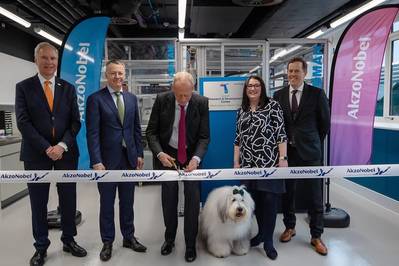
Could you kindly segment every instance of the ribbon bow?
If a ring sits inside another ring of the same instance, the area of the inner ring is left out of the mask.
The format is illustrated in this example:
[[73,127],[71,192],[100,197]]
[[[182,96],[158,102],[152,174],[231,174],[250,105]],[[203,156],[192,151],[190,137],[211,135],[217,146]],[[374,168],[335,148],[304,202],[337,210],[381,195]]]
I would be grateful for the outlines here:
[[235,188],[234,190],[233,188],[233,195],[238,194],[240,194],[242,197],[244,194],[244,193],[243,189],[239,189]]

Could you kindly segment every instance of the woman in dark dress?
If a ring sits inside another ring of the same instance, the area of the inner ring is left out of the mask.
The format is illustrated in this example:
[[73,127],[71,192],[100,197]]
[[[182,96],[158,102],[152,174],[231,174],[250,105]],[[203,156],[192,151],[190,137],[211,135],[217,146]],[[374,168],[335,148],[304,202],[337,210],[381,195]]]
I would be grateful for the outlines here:
[[[236,135],[234,145],[234,168],[241,168],[287,167],[287,139],[284,127],[283,113],[279,104],[274,100],[266,96],[266,90],[264,82],[260,77],[252,76],[245,83],[243,93],[242,105],[237,115],[236,130]],[[263,242],[266,255],[272,260],[276,259],[278,254],[273,244],[273,236],[277,212],[277,206],[278,194],[285,192],[284,180],[250,180],[241,182],[247,186],[255,202],[255,213],[259,229],[258,234],[251,241],[251,246],[256,246]]]

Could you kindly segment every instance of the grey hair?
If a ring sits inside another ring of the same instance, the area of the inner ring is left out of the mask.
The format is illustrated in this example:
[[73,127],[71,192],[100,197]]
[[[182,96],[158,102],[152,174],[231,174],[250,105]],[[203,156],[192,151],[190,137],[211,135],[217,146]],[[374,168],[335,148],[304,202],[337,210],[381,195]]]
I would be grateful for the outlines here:
[[193,76],[188,72],[184,71],[180,72],[177,72],[174,77],[172,85],[173,86],[176,82],[181,81],[189,81],[193,87],[195,83],[194,80]]
[[121,60],[113,59],[106,62],[106,67],[107,67],[111,64],[121,65],[125,66],[125,65]]
[[37,59],[39,52],[42,48],[47,47],[52,48],[56,53],[58,57],[58,49],[54,46],[48,42],[41,42],[38,44],[37,45],[34,50],[34,58]]

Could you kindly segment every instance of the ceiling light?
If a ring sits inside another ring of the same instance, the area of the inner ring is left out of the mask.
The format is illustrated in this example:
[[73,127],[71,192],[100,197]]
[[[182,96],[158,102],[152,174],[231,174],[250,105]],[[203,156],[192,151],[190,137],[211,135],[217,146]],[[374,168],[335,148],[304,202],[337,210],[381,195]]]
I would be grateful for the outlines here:
[[185,23],[186,11],[187,0],[178,0],[178,26],[179,28],[183,28],[185,27]]
[[387,0],[373,0],[371,1],[357,9],[338,19],[332,22],[330,25],[333,28],[335,28],[341,25],[357,16],[370,9],[386,1]]
[[29,28],[31,25],[31,23],[25,20],[9,11],[1,7],[0,8],[0,14],[1,14],[18,23],[27,28]]
[[324,33],[324,31],[320,30],[317,31],[307,36],[306,37],[306,38],[313,39],[317,38],[318,37]]
[[275,61],[279,58],[289,54],[297,50],[302,47],[301,45],[298,45],[294,46],[288,49],[283,49],[277,53],[270,59],[269,63],[271,63]]
[[61,43],[63,42],[59,39],[55,37],[49,33],[39,28],[34,28],[34,31],[38,34],[51,41],[59,45],[63,44]]
[[178,31],[178,38],[179,40],[183,40],[184,38],[185,30],[182,28],[181,27]]

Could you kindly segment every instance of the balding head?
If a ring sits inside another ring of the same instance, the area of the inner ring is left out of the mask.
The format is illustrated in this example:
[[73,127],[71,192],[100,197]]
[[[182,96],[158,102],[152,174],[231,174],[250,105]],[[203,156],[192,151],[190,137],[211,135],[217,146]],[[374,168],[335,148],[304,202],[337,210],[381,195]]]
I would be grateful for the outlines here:
[[177,102],[181,105],[186,105],[190,100],[193,93],[194,87],[194,80],[191,74],[187,72],[179,72],[175,74],[175,75],[172,86],[172,90],[174,93]]

